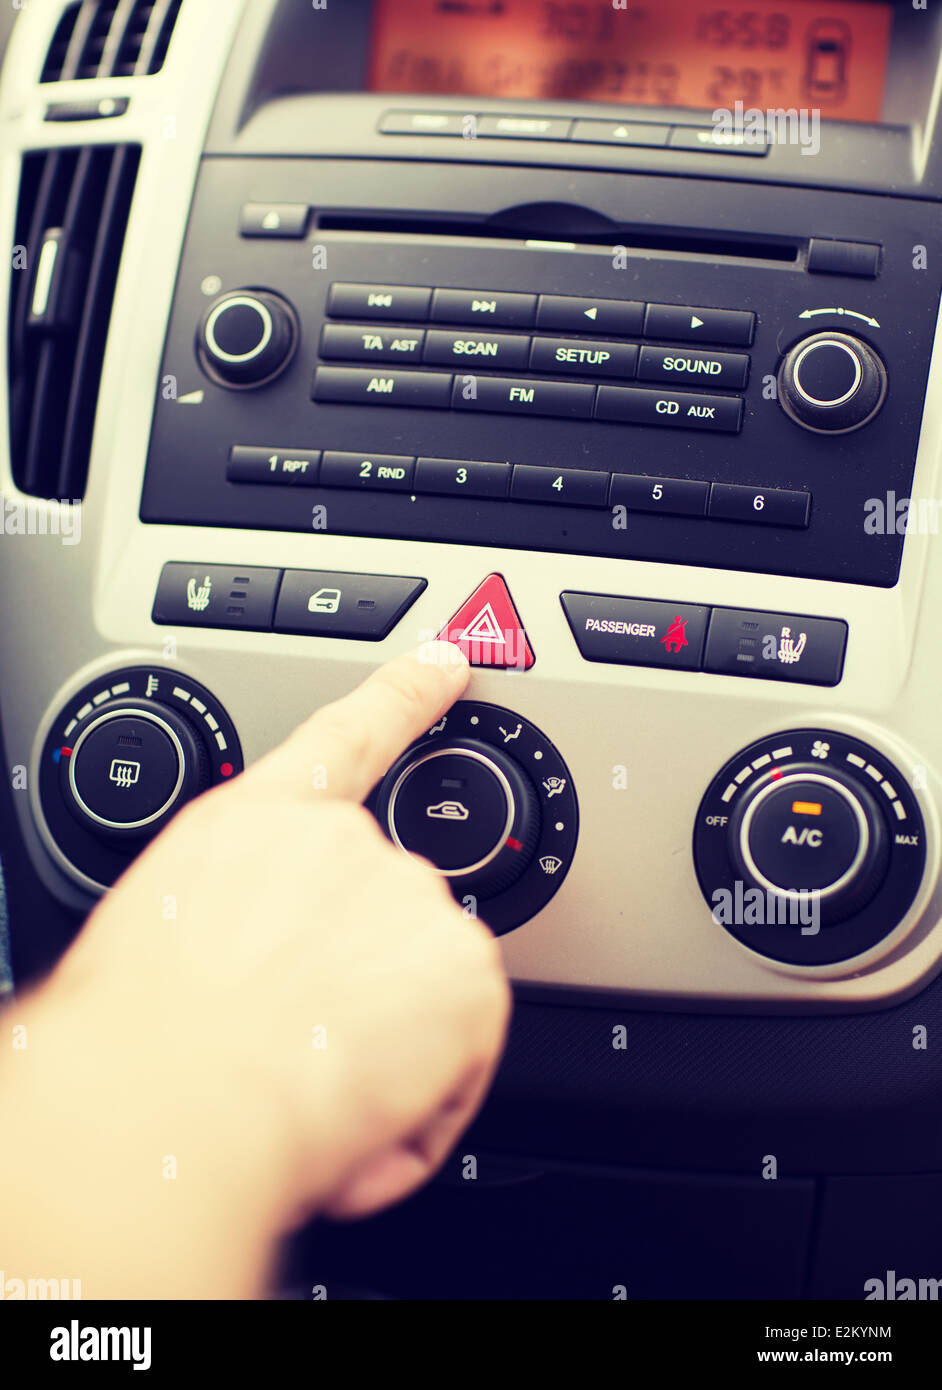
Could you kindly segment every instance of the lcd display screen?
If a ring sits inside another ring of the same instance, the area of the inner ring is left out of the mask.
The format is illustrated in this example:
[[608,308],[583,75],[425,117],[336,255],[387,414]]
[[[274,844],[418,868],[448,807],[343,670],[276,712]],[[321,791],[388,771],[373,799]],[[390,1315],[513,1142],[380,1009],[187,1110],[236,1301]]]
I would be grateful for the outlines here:
[[811,108],[832,119],[880,121],[889,50],[893,6],[861,0],[760,0],[722,7],[699,0],[658,0],[619,7],[606,0],[374,0],[369,85],[372,91],[732,109],[738,100],[748,109]]

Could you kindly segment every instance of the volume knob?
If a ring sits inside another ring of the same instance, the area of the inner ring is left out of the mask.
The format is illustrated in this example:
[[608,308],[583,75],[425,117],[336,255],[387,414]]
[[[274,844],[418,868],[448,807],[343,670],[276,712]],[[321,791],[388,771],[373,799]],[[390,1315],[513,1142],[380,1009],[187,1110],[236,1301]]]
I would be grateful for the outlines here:
[[197,352],[202,366],[209,376],[220,384],[241,389],[260,386],[276,377],[290,362],[298,342],[299,332],[296,316],[288,302],[272,292],[246,289],[224,294],[212,304],[203,319],[197,338]]

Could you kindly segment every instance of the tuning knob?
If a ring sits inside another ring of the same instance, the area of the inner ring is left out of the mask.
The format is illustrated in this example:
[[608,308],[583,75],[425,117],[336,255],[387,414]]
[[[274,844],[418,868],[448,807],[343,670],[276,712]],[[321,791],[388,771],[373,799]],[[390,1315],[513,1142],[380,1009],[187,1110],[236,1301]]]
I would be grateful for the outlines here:
[[887,391],[887,374],[883,361],[867,343],[852,335],[836,332],[822,332],[801,340],[786,355],[779,371],[779,400],[786,413],[802,427],[820,433],[848,433],[870,422],[882,406]]
[[224,294],[212,304],[204,317],[197,336],[197,350],[201,364],[208,375],[221,384],[242,389],[259,386],[271,380],[284,370],[293,356],[299,337],[298,323],[294,311],[287,301],[272,292],[250,289],[244,289]]
[[147,707],[133,703],[122,703],[92,714],[77,726],[68,755],[60,760],[61,789],[70,811],[86,829],[101,837],[134,838],[156,834],[185,802],[199,793],[210,781],[205,751],[185,721],[164,706],[152,703]]
[[411,749],[392,768],[379,789],[376,814],[393,842],[408,852],[428,858],[452,884],[453,891],[467,891],[488,899],[508,889],[530,866],[541,829],[540,809],[532,783],[515,761],[495,747],[471,738]]

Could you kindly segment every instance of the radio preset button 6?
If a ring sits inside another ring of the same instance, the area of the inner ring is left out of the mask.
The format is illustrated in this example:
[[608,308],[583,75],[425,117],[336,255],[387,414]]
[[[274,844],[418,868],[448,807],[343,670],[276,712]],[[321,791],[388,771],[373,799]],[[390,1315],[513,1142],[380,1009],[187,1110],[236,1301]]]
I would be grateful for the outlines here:
[[713,483],[708,509],[711,519],[755,522],[782,526],[807,527],[810,505],[810,493],[780,489],[759,489],[735,484]]
[[751,312],[731,310],[657,304],[650,304],[647,309],[644,332],[647,337],[697,343],[705,341],[735,346],[749,346],[752,342],[755,324],[755,314]]
[[596,388],[590,385],[541,381],[523,378],[476,377],[460,375],[455,376],[452,404],[455,408],[493,412],[568,417],[591,418]]
[[737,433],[741,428],[742,400],[736,397],[667,392],[630,388],[603,386],[598,388],[596,418],[609,421],[620,421],[641,424]]
[[749,357],[743,354],[716,353],[645,346],[641,348],[638,375],[639,380],[653,382],[707,385],[732,389],[745,388],[749,370]]
[[633,344],[552,338],[533,338],[530,353],[530,369],[588,376],[634,378],[639,348]]
[[520,328],[531,328],[535,319],[537,296],[533,294],[471,290],[437,289],[434,291],[430,317],[433,321],[450,323]]
[[365,327],[336,324],[325,324],[322,330],[320,345],[320,356],[329,359],[343,359],[357,361],[420,362],[426,335],[423,329],[388,329],[379,326]]
[[437,365],[470,364],[482,367],[491,366],[514,369],[526,369],[529,361],[530,337],[507,334],[477,334],[457,333],[440,330],[428,330],[424,353],[424,362]]
[[642,332],[645,306],[642,302],[610,299],[594,299],[555,295],[540,295],[535,325],[540,329],[561,332],[593,334],[613,334],[621,336],[635,336]]
[[705,481],[660,478],[617,474],[613,478],[610,501],[613,506],[620,504],[632,510],[680,515],[705,516],[710,488],[710,484]]
[[412,371],[408,372],[377,369],[319,367],[315,370],[312,391],[312,400],[367,405],[393,405],[449,408],[452,379],[450,374]]
[[432,293],[431,287],[394,286],[348,283],[334,283],[330,288],[327,313],[333,317],[387,320],[394,321],[400,319],[418,321],[427,319]]

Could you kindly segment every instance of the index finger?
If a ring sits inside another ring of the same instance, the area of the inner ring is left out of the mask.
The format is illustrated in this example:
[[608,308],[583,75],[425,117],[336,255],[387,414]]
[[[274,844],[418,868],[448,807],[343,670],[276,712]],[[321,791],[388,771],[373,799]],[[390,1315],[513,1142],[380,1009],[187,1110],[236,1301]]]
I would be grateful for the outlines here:
[[257,762],[246,775],[256,783],[262,778],[291,795],[299,790],[360,802],[408,745],[437,722],[464,691],[471,673],[466,659],[456,645],[432,641],[412,653],[395,658],[378,669],[351,693],[317,710],[275,749]]

